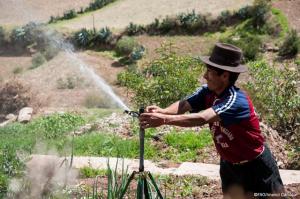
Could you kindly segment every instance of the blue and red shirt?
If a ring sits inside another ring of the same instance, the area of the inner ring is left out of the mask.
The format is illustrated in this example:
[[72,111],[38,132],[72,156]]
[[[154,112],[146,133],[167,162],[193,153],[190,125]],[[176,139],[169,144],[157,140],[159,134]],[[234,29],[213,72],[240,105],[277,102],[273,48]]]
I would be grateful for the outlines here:
[[208,89],[207,85],[204,85],[190,96],[187,99],[192,108],[192,112],[198,112],[211,107],[219,116],[222,120],[219,122],[208,123],[210,128],[216,148],[222,159],[226,160],[233,163],[241,162],[247,160],[251,160],[258,156],[263,150],[263,145],[264,139],[261,133],[259,125],[259,121],[254,109],[253,105],[248,95],[235,86],[228,87],[220,96],[218,96]]

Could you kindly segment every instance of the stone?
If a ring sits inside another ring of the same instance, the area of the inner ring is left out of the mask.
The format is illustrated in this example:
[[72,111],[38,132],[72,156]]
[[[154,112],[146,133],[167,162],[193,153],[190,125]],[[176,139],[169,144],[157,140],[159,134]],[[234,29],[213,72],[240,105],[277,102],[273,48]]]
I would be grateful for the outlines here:
[[33,108],[29,107],[25,107],[23,108],[19,111],[18,120],[20,122],[21,122],[25,123],[30,121],[32,116],[33,110]]

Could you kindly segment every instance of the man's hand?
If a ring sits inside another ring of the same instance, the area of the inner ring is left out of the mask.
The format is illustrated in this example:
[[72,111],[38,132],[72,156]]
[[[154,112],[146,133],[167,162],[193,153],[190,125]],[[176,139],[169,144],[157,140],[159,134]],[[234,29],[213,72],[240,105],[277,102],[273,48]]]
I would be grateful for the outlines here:
[[146,113],[164,113],[164,109],[160,108],[161,107],[154,105],[150,105],[152,106],[147,106],[145,110]]
[[140,122],[140,126],[144,129],[153,127],[157,127],[162,125],[164,124],[166,119],[166,115],[159,113],[142,113],[139,118]]

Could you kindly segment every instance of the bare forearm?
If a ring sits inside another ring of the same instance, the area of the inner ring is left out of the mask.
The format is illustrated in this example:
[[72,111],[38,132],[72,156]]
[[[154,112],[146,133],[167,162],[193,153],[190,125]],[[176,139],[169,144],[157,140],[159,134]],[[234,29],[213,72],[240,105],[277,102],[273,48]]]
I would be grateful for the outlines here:
[[173,115],[182,114],[190,110],[191,108],[188,102],[186,101],[178,101],[172,104],[168,107],[164,109],[163,108],[163,112],[164,114]]
[[173,125],[183,127],[188,127],[201,126],[207,123],[208,121],[204,120],[206,119],[202,117],[201,114],[181,114],[179,115],[169,115],[165,117],[164,124],[167,125]]

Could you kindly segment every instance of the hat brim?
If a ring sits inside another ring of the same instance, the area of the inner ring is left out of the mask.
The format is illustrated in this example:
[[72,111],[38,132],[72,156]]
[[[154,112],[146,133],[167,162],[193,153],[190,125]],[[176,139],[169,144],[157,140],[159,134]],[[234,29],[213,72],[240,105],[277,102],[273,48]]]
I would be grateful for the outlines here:
[[248,71],[246,65],[241,65],[241,64],[237,66],[233,67],[233,66],[220,65],[210,61],[209,58],[209,56],[202,56],[200,57],[199,57],[201,61],[208,65],[221,69],[232,72],[237,73],[243,73]]

